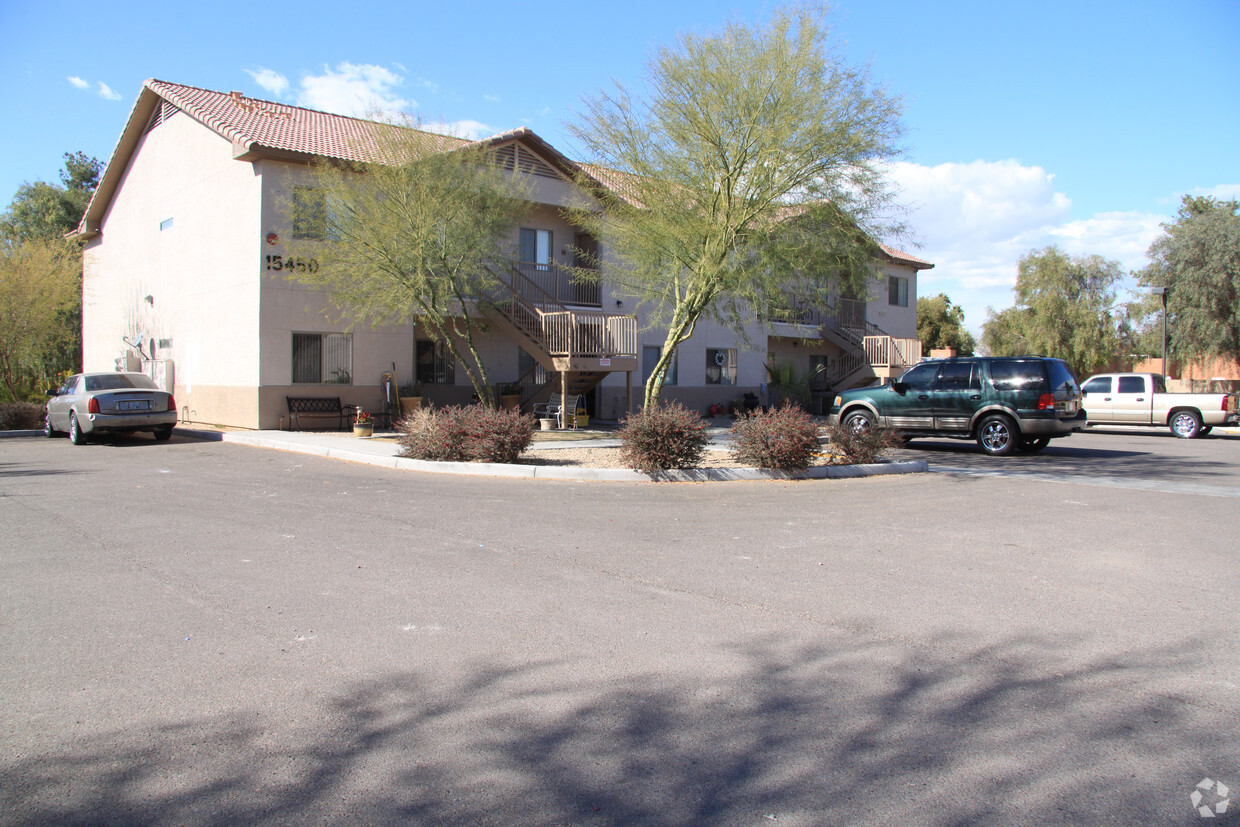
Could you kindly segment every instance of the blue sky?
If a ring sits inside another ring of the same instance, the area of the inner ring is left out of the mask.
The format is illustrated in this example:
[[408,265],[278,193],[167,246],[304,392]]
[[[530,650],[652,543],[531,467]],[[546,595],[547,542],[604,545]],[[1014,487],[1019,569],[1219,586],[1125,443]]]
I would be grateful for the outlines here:
[[[1009,307],[1020,255],[1055,243],[1072,254],[1098,254],[1137,270],[1161,223],[1172,219],[1183,193],[1240,198],[1240,4],[1236,0],[1096,1],[1024,3],[839,0],[828,16],[842,57],[852,64],[868,64],[875,79],[904,99],[905,157],[893,169],[913,233],[893,243],[936,264],[921,278],[920,295],[944,292],[965,309],[968,326],[978,331],[989,308]],[[0,195],[5,205],[23,181],[56,180],[64,152],[81,151],[107,161],[144,79],[149,77],[350,114],[373,102],[417,112],[424,119],[476,137],[526,125],[572,157],[581,157],[565,126],[584,96],[612,83],[639,84],[651,51],[685,31],[709,32],[730,19],[764,21],[775,4],[700,0],[614,4],[454,2],[256,2],[251,4],[119,2],[113,4],[0,0],[0,150]]]

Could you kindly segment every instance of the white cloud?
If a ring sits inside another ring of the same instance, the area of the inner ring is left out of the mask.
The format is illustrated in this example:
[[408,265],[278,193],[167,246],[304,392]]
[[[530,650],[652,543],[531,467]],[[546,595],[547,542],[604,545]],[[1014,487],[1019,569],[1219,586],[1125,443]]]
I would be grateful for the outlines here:
[[[1214,198],[1218,200],[1225,201],[1240,200],[1240,184],[1232,184],[1228,185],[1222,185],[1206,188],[1196,188],[1189,193],[1199,197],[1205,196]],[[1179,203],[1177,199],[1177,208]]]
[[499,103],[502,99],[497,95],[487,94],[483,94],[483,100],[492,103]]
[[361,115],[378,110],[407,110],[418,107],[416,101],[400,97],[395,90],[404,83],[404,77],[386,68],[374,65],[342,62],[335,69],[325,66],[323,75],[305,75],[300,82],[300,88],[296,95],[297,105],[345,115]]
[[98,93],[100,97],[109,100],[121,100],[122,95],[112,89],[106,84],[102,82],[98,82]]
[[1071,217],[1071,198],[1054,188],[1054,176],[1043,168],[1008,160],[995,162],[952,163],[929,167],[904,162],[892,166],[891,175],[902,193],[914,239],[922,245],[915,254],[936,264],[934,269],[920,273],[918,294],[922,296],[945,292],[964,310],[968,327],[977,333],[986,319],[986,308],[1002,309],[1012,305],[1019,258],[1033,250],[1056,245],[1072,255],[1096,254],[1119,262],[1126,271],[1144,267],[1146,251],[1169,216],[1136,212],[1108,212],[1077,220]]
[[88,89],[90,86],[89,82],[82,78],[75,76],[71,76],[67,78],[70,83],[77,88],[82,89]]
[[268,68],[261,68],[257,71],[246,70],[260,87],[272,94],[282,96],[286,93],[289,87],[289,81],[284,75]]
[[420,128],[430,132],[455,136],[472,140],[476,140],[496,134],[497,130],[483,123],[472,120],[459,120],[448,122],[444,121],[426,122],[420,124]]

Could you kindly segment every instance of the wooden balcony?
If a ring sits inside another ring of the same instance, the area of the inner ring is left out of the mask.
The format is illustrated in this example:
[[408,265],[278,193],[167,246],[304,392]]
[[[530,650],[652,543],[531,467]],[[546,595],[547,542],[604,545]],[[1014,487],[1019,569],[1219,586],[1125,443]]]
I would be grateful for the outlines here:
[[582,279],[577,271],[554,263],[542,264],[520,262],[513,265],[522,277],[522,290],[528,299],[542,306],[548,303],[564,306],[601,307],[600,286],[598,279]]

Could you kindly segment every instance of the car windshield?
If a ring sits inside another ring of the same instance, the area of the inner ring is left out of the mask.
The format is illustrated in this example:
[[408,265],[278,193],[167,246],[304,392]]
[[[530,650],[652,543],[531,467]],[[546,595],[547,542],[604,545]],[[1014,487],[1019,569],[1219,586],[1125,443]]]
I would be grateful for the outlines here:
[[86,379],[86,392],[112,390],[145,389],[154,390],[158,389],[153,380],[143,374],[110,374],[88,375]]

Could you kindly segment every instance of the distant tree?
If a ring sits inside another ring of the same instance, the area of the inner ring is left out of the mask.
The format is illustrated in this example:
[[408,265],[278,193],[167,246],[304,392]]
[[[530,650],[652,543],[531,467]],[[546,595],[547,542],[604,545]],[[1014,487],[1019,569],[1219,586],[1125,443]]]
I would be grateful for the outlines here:
[[0,244],[0,380],[9,399],[16,401],[39,397],[56,373],[73,366],[60,361],[64,353],[80,339],[80,326],[72,324],[81,299],[80,277],[81,259],[79,245],[60,239],[34,239],[14,244]]
[[973,336],[964,326],[964,310],[953,303],[946,294],[941,293],[935,296],[917,298],[917,333],[925,353],[933,349],[952,348],[960,355],[973,355],[976,348],[976,342]]
[[15,399],[42,393],[51,377],[60,371],[78,369],[81,356],[81,247],[77,242],[66,242],[63,237],[76,228],[99,181],[102,163],[80,152],[66,154],[59,185],[40,181],[24,183],[0,218],[0,323],[0,376],[5,392]]
[[65,169],[60,172],[61,185],[40,181],[24,183],[19,189],[7,210],[0,218],[0,243],[14,244],[33,239],[47,240],[60,238],[76,228],[98,183],[103,166],[98,160],[79,153],[65,153]]
[[573,219],[606,242],[614,256],[603,263],[605,273],[618,292],[632,296],[648,308],[651,321],[668,325],[664,346],[645,388],[645,406],[657,404],[668,367],[701,318],[714,318],[740,331],[749,319],[770,314],[786,302],[790,292],[824,304],[836,284],[845,292],[864,296],[878,250],[873,240],[888,230],[880,218],[891,200],[883,165],[897,155],[900,103],[872,83],[866,72],[847,65],[831,50],[819,15],[806,10],[780,10],[765,27],[730,24],[716,35],[682,35],[673,48],[659,48],[649,65],[644,96],[620,86],[586,101],[585,111],[571,129],[602,168],[621,172],[617,196],[605,199],[602,213],[581,210]]
[[1163,286],[1167,288],[1169,350],[1179,359],[1196,359],[1217,357],[1240,362],[1240,202],[1185,196],[1175,222],[1163,225],[1164,234],[1153,242],[1147,253],[1151,264],[1138,274],[1141,284],[1148,287]]
[[523,176],[500,169],[488,151],[472,146],[445,151],[442,137],[419,131],[408,121],[402,126],[378,130],[379,156],[388,162],[345,165],[324,161],[311,164],[311,188],[295,188],[286,209],[296,227],[314,228],[309,239],[291,244],[295,254],[316,257],[321,265],[315,272],[297,270],[291,278],[330,291],[331,299],[352,322],[393,323],[413,319],[437,340],[443,342],[468,375],[480,400],[493,407],[495,403],[485,365],[476,345],[476,301],[499,285],[499,272],[513,256],[513,228],[529,208],[528,185]]
[[1037,355],[1061,358],[1079,375],[1090,373],[1107,365],[1122,349],[1115,306],[1115,286],[1122,276],[1120,264],[1095,256],[1070,257],[1055,246],[1025,254],[1020,261],[1015,291],[1015,306],[998,313],[988,308],[988,319],[983,328],[983,344],[992,355]]

